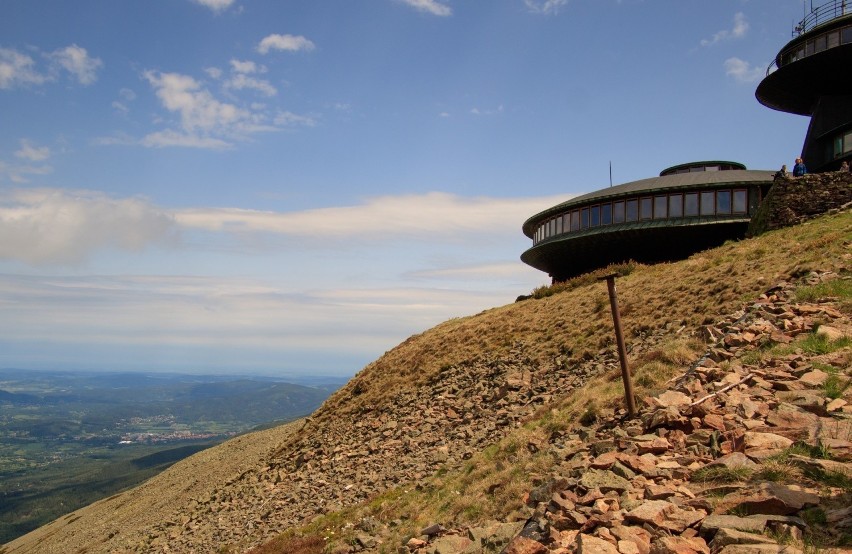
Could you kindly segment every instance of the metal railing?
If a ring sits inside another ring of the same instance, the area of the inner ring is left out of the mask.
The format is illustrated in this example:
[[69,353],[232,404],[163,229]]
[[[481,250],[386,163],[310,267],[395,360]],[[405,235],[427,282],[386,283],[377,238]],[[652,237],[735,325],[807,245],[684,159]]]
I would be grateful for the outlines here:
[[795,26],[792,33],[793,37],[799,36],[815,28],[836,18],[852,13],[852,0],[831,0],[823,5],[813,8],[809,14]]
[[[823,25],[841,17],[852,15],[852,0],[832,0],[816,8],[812,8],[811,12],[794,27],[792,34],[794,38],[801,36]],[[781,66],[813,54],[815,52],[808,52],[801,43],[780,53],[767,67],[766,77],[774,72]],[[786,59],[791,53],[795,53],[791,59]]]

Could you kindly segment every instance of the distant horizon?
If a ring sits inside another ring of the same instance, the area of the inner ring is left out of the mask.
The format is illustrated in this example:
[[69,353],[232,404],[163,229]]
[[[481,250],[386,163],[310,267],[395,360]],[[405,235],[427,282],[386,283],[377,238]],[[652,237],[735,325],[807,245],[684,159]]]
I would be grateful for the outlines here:
[[509,303],[550,280],[547,275],[523,264],[519,256],[532,244],[520,227],[533,214],[586,192],[658,175],[663,168],[701,160],[729,160],[773,172],[799,155],[809,118],[769,110],[756,102],[755,88],[802,13],[802,0],[727,0],[720,2],[585,0],[403,0],[282,2],[275,0],[43,0],[0,4],[0,367],[197,372],[350,376],[410,336],[445,321]]
[[83,369],[77,369],[71,368],[61,369],[1,367],[0,376],[7,373],[32,373],[66,375],[105,376],[110,375],[114,376],[127,375],[142,376],[155,378],[160,377],[186,377],[203,379],[207,378],[215,380],[227,379],[231,380],[248,379],[257,379],[301,385],[308,382],[336,384],[345,383],[350,380],[351,376],[297,374],[247,373],[243,372],[227,373],[219,373],[180,371],[139,370]]

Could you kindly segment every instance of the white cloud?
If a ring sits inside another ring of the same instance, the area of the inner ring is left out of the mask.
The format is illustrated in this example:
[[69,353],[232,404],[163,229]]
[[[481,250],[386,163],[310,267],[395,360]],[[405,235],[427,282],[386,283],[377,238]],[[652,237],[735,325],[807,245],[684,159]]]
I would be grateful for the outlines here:
[[312,127],[316,125],[315,119],[309,116],[300,115],[287,111],[280,111],[273,120],[275,125],[287,127],[300,125],[303,126]]
[[500,114],[504,112],[504,107],[501,103],[496,109],[486,110],[480,110],[479,108],[475,107],[470,110],[470,114],[478,116],[487,116]]
[[746,35],[749,28],[749,24],[745,15],[741,12],[735,13],[733,28],[730,30],[723,30],[716,33],[709,39],[702,39],[700,43],[703,46],[709,46],[727,40],[742,38]]
[[450,7],[434,0],[398,0],[405,4],[410,6],[420,11],[432,14],[438,16],[449,16],[453,13]]
[[141,199],[136,198],[114,199],[101,193],[84,191],[68,191],[53,189],[0,191],[0,258],[20,261],[32,265],[57,264],[79,264],[96,250],[104,248],[117,248],[125,250],[138,251],[151,244],[168,240],[175,232],[174,221],[170,215]]
[[38,162],[46,160],[50,157],[50,151],[49,147],[40,147],[34,146],[28,139],[21,139],[20,144],[21,146],[19,150],[15,152],[15,156],[33,162]]
[[376,197],[356,206],[334,207],[286,213],[230,208],[201,208],[175,211],[174,216],[179,224],[185,227],[214,231],[279,233],[287,235],[334,238],[347,237],[389,238],[400,237],[433,240],[440,237],[453,240],[461,233],[479,233],[490,234],[501,231],[520,232],[520,225],[530,215],[550,205],[566,200],[566,196],[539,198],[468,198],[441,192],[433,192],[429,194]]
[[220,79],[223,73],[221,69],[214,67],[210,67],[203,70],[212,78],[215,79]]
[[[176,147],[182,147],[221,150],[230,148],[232,144],[224,140],[211,137],[204,137],[186,133],[182,133],[172,130],[164,130],[146,135],[139,143],[144,146],[153,148]],[[111,144],[126,144],[121,142],[115,142]],[[102,142],[102,144],[107,144],[107,142]]]
[[524,0],[524,2],[529,11],[533,13],[544,14],[550,15],[551,14],[557,14],[562,7],[568,4],[568,0]]
[[273,50],[288,51],[292,52],[301,51],[309,51],[315,48],[314,43],[308,39],[302,36],[296,36],[288,34],[271,34],[262,39],[257,47],[257,51],[262,54],[266,54]]
[[258,65],[252,61],[243,61],[231,58],[230,63],[234,72],[247,74],[254,73],[264,73],[268,70],[264,65]]
[[725,60],[724,64],[726,75],[730,76],[739,82],[744,83],[752,83],[758,81],[764,76],[765,72],[761,67],[752,67],[748,62],[735,57]]
[[75,77],[80,84],[87,85],[94,83],[97,79],[97,71],[103,64],[99,58],[93,58],[89,56],[87,50],[74,44],[61,49],[59,49],[48,55],[48,58]]
[[[230,146],[232,140],[243,140],[250,134],[276,129],[265,123],[265,115],[228,103],[219,101],[197,81],[190,76],[174,73],[161,73],[149,71],[143,74],[154,89],[163,106],[169,111],[178,115],[180,119],[180,130],[170,129],[150,134],[140,142],[146,146],[183,146],[205,148],[221,148]],[[262,83],[257,85],[263,88]]]
[[38,85],[50,80],[51,78],[36,71],[34,60],[29,56],[12,49],[0,48],[0,89],[11,89],[19,86]]
[[229,89],[238,90],[248,89],[257,91],[266,96],[275,96],[278,90],[266,80],[250,77],[244,73],[237,73],[226,82],[224,86]]
[[234,0],[191,0],[198,4],[206,7],[217,13],[225,10],[234,4]]

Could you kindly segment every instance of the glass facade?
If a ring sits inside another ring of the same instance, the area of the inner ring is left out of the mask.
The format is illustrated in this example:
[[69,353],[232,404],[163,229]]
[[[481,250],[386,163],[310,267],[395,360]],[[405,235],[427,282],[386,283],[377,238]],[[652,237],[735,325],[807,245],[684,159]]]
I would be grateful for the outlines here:
[[[695,192],[662,194],[608,202],[601,202],[568,211],[542,222],[534,234],[534,244],[554,236],[586,230],[593,228],[650,220],[656,220],[737,215],[746,215],[748,211],[748,189],[719,189]],[[852,147],[852,130],[848,134]]]
[[780,54],[776,63],[782,67],[788,64],[802,59],[808,56],[842,45],[852,43],[852,26],[846,26],[840,29],[836,29],[829,32],[817,35],[803,44],[800,44]]

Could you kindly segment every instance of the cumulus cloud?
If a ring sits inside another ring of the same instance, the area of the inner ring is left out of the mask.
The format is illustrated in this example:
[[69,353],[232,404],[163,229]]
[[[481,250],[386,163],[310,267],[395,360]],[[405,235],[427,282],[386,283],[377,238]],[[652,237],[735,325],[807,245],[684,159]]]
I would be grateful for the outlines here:
[[732,29],[728,30],[723,30],[716,33],[709,39],[702,39],[700,43],[703,46],[709,46],[727,40],[742,38],[746,35],[749,28],[749,24],[745,15],[741,12],[737,12],[734,17],[734,21]]
[[233,74],[224,84],[225,89],[238,90],[254,90],[266,96],[276,96],[277,90],[269,81],[248,76],[257,73],[264,73],[268,70],[265,66],[256,64],[255,62],[232,59],[230,62]]
[[232,70],[238,73],[264,73],[268,70],[265,66],[259,65],[252,61],[244,61],[231,58],[230,63]]
[[752,83],[758,81],[764,76],[765,71],[760,67],[751,67],[750,63],[736,57],[725,60],[724,64],[726,75],[732,77],[737,81],[743,83]]
[[262,54],[266,54],[273,50],[294,52],[299,51],[309,51],[315,48],[314,43],[308,39],[302,36],[296,36],[288,34],[271,34],[262,39],[257,47],[257,51]]
[[284,127],[301,126],[312,127],[316,125],[316,121],[313,117],[297,114],[287,111],[280,111],[273,120],[275,125]]
[[51,156],[50,148],[45,146],[37,146],[27,139],[20,139],[20,148],[14,152],[14,156],[23,161],[12,163],[8,163],[0,160],[0,182],[6,179],[17,184],[21,184],[29,182],[29,177],[33,175],[45,175],[52,172],[52,167],[45,163]]
[[39,85],[50,79],[47,75],[42,74],[36,70],[35,63],[32,57],[21,53],[13,49],[0,48],[0,89],[9,89],[31,85]]
[[221,78],[223,74],[222,70],[218,68],[214,67],[210,67],[203,70],[213,79],[217,80]]
[[217,13],[225,10],[234,4],[234,0],[191,0],[195,3],[206,7]]
[[49,59],[60,67],[68,72],[82,85],[89,85],[93,83],[97,80],[97,71],[103,64],[99,58],[93,58],[89,56],[87,50],[74,44],[47,54]]
[[109,248],[138,251],[152,244],[169,240],[176,230],[173,217],[140,198],[115,199],[96,192],[49,189],[30,190],[14,190],[0,192],[0,258],[20,261],[32,265],[61,264],[78,264],[86,260],[96,249]]
[[435,0],[397,0],[420,11],[432,14],[438,16],[449,16],[453,13],[450,7]]
[[288,213],[229,208],[204,208],[181,210],[174,213],[175,220],[182,226],[210,231],[259,232],[326,238],[354,237],[375,238],[398,237],[420,237],[427,241],[440,237],[453,239],[461,233],[493,233],[511,228],[511,232],[517,232],[525,218],[545,207],[565,200],[565,196],[540,198],[468,198],[441,192],[433,192],[426,194],[376,197],[356,206],[332,207]]
[[133,90],[126,88],[122,88],[119,92],[120,100],[116,100],[111,103],[111,106],[117,111],[123,114],[129,113],[129,108],[126,104],[133,101],[136,99],[136,94]]
[[569,0],[524,0],[524,3],[530,12],[540,14],[544,14],[549,15],[558,13],[563,6],[567,5]]
[[176,73],[164,73],[148,71],[143,74],[155,91],[164,108],[178,116],[180,129],[169,129],[147,135],[141,142],[146,146],[181,146],[207,148],[221,148],[230,146],[232,140],[241,140],[253,133],[275,129],[271,126],[265,123],[265,117],[261,114],[233,104],[217,100],[210,91],[202,87],[201,83],[189,76]]
[[49,63],[49,67],[39,71],[35,60],[30,56],[12,49],[0,48],[0,89],[9,89],[37,85],[56,80],[63,70],[79,83],[83,85],[89,85],[97,81],[97,73],[104,63],[98,58],[91,57],[85,48],[73,44],[42,55]]
[[21,139],[20,144],[21,146],[19,150],[15,152],[15,156],[32,162],[38,162],[46,160],[50,157],[50,151],[49,147],[38,147],[34,145],[27,139]]

